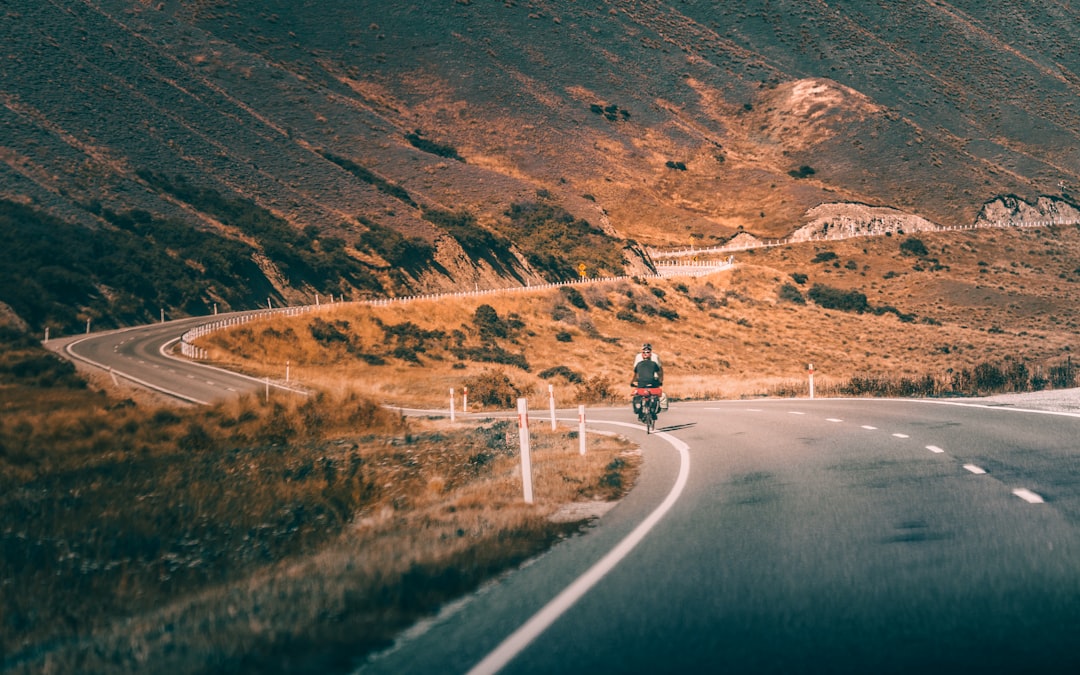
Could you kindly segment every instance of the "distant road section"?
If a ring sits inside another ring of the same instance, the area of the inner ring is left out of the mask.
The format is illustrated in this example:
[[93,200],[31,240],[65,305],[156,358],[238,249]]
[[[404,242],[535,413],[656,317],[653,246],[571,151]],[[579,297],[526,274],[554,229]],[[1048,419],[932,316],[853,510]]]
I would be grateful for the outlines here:
[[119,378],[182,401],[195,404],[208,404],[244,393],[262,390],[268,386],[281,389],[280,384],[229,371],[171,355],[170,350],[185,332],[208,322],[208,317],[196,317],[149,325],[51,340],[46,343],[46,347],[71,359],[97,367],[109,372],[113,378]]

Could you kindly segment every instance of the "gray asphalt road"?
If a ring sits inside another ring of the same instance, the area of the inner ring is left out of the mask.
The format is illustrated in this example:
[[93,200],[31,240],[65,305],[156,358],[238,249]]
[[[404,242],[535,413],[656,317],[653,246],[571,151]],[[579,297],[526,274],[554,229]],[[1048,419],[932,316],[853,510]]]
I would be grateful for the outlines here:
[[[361,668],[363,673],[544,672],[1080,672],[1080,459],[1080,414],[1018,409],[1024,402],[1011,399],[981,405],[875,400],[795,400],[675,404],[661,417],[661,433],[647,437],[632,421],[629,409],[590,411],[590,426],[629,433],[643,444],[647,460],[636,488],[585,536],[576,537],[444,611]],[[206,319],[193,319],[52,342],[55,349],[189,401],[210,401],[265,386],[262,381],[170,358],[163,353],[184,329]]]
[[[1080,463],[1077,458],[1080,417],[923,402],[864,400],[674,404],[661,421],[665,434],[642,438],[648,456],[639,486],[586,536],[569,540],[538,560],[449,609],[361,668],[362,673],[469,672],[545,673],[554,672],[1080,672]],[[666,504],[654,527],[597,577],[596,566]],[[592,413],[597,429],[600,417],[629,423],[629,413],[620,410]]]
[[[207,317],[197,317],[113,331],[49,340],[48,347],[72,359],[96,366],[118,377],[181,400],[199,404],[211,403],[242,393],[266,389],[267,383],[263,380],[205,365],[186,359],[172,356],[170,349],[188,329],[205,324],[212,319]],[[281,388],[280,383],[272,383],[272,387]]]

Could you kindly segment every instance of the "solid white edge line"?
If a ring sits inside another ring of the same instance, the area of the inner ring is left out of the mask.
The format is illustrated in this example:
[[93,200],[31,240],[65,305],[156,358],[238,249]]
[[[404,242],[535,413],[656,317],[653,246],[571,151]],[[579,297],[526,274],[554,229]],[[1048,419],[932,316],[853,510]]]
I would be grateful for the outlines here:
[[[469,671],[469,675],[485,675],[498,672],[567,611],[636,547],[648,533],[675,504],[688,481],[689,473],[689,445],[661,431],[654,435],[670,443],[680,453],[680,470],[674,485],[664,501],[641,523],[613,549],[503,641],[479,663]],[[610,421],[602,423],[639,428],[641,425]]]
[[94,336],[89,336],[70,342],[64,346],[63,350],[73,358],[101,369],[152,390],[192,403],[200,405],[209,405],[209,403],[165,388],[146,381],[124,372],[116,370],[83,356],[76,354],[72,348],[76,345]]

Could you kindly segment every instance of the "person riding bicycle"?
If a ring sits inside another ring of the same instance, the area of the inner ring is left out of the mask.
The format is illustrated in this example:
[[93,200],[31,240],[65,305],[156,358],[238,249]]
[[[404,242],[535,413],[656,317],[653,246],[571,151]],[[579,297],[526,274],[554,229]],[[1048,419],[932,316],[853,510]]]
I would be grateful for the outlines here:
[[647,342],[642,348],[640,359],[636,361],[634,368],[634,375],[630,384],[635,390],[633,401],[634,412],[640,413],[644,394],[643,390],[647,390],[651,394],[658,397],[662,395],[663,375],[663,370],[658,360],[653,357],[651,345]]

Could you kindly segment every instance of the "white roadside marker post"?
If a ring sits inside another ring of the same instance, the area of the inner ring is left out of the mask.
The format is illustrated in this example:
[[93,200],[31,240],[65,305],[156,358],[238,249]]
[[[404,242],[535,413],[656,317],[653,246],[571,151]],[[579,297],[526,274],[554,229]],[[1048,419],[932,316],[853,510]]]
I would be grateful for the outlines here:
[[814,368],[812,363],[808,365],[809,381],[809,398],[813,400],[815,396],[814,383]]
[[519,433],[522,467],[522,477],[524,496],[525,504],[533,504],[533,497],[532,474],[530,445],[528,421],[528,407],[526,398],[518,398]]
[[554,388],[552,384],[548,384],[549,396],[549,405],[551,425],[552,431],[556,431],[555,400],[553,390]]
[[455,401],[454,399],[455,395],[454,388],[450,388],[450,421],[455,423]]
[[583,457],[586,453],[586,433],[585,410],[585,405],[579,405],[579,451]]

